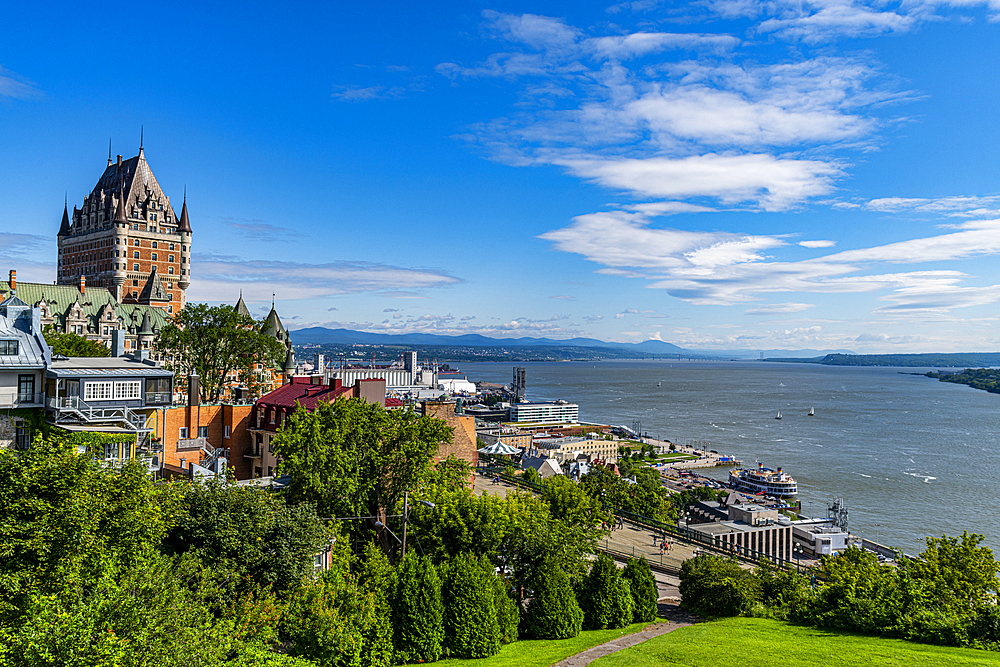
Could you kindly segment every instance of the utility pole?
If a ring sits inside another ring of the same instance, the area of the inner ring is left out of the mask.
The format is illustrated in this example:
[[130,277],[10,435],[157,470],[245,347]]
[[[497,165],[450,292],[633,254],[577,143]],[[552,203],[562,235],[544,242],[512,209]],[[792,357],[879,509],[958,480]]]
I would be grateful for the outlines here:
[[407,530],[408,514],[408,491],[404,491],[403,523],[401,555],[401,560],[405,559],[406,551]]

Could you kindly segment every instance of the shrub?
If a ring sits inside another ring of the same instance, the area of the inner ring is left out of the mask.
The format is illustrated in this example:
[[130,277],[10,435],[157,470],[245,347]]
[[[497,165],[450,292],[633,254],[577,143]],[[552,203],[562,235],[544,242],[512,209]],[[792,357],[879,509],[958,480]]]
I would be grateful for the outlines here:
[[359,587],[351,575],[329,570],[319,582],[301,588],[291,596],[281,627],[281,638],[289,644],[289,655],[310,659],[322,667],[370,667],[377,664],[372,659],[384,654],[385,649],[371,643],[370,638],[379,634],[375,626],[379,623],[376,600],[372,594]]
[[554,558],[548,557],[543,560],[533,580],[533,596],[528,605],[523,621],[524,634],[537,639],[565,639],[575,637],[580,633],[583,621],[583,613],[578,605],[567,575],[558,565]]
[[464,553],[453,559],[447,569],[446,583],[443,590],[444,606],[444,624],[446,643],[452,655],[464,658],[482,658],[496,654],[500,648],[500,633],[492,576],[470,553]]
[[620,575],[628,582],[634,605],[633,622],[650,622],[655,620],[657,611],[658,589],[657,584],[647,561],[643,556],[638,559],[630,559]]
[[393,606],[394,641],[397,663],[431,662],[438,660],[442,653],[444,637],[441,583],[434,565],[427,557],[417,557],[412,551],[404,560],[399,571]]
[[633,606],[630,593],[622,585],[623,581],[613,560],[605,554],[600,554],[582,585],[581,603],[584,613],[584,624],[587,629],[624,628],[632,620]]
[[520,621],[520,607],[511,596],[507,582],[501,574],[493,578],[494,601],[497,614],[497,621],[501,644],[508,644],[518,641],[518,629]]
[[383,550],[373,543],[368,543],[364,551],[364,559],[358,574],[358,585],[370,595],[374,606],[372,622],[365,633],[366,649],[365,664],[375,667],[388,667],[393,664],[393,632],[391,598],[395,586],[396,574]]
[[735,559],[711,555],[700,555],[686,561],[682,565],[680,578],[680,591],[684,608],[702,615],[713,616],[735,616],[748,611],[758,599],[757,583],[752,573],[741,568]]

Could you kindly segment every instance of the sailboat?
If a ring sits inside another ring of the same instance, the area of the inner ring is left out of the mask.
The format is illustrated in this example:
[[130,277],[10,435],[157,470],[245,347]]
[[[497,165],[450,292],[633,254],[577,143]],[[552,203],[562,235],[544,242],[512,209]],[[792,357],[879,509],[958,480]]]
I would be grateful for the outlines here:
[[781,413],[779,409],[775,418],[775,419],[780,420],[782,419]]
[[657,387],[661,387],[662,383],[663,382],[658,382],[657,385]]
[[811,407],[808,413],[807,412],[807,416],[815,416],[815,409]]

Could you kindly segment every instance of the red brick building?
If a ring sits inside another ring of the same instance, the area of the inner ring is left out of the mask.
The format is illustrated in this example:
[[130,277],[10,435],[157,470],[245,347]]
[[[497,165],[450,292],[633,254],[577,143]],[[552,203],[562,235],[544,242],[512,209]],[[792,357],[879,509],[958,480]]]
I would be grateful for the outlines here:
[[[314,410],[320,402],[331,402],[339,398],[360,398],[385,406],[385,393],[386,383],[384,379],[359,380],[352,387],[344,387],[339,379],[325,385],[322,376],[292,376],[291,382],[260,398],[254,405],[249,430],[248,448],[242,455],[250,461],[250,477],[272,476],[278,465],[270,442],[274,435],[288,417],[300,407],[308,411]],[[233,458],[237,457],[234,449]]]

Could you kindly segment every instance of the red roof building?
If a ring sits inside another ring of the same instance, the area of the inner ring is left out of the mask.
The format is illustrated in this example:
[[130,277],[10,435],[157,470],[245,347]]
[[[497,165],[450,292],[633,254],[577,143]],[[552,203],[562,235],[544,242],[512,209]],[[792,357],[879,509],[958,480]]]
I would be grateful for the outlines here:
[[300,407],[308,411],[314,410],[320,402],[332,402],[339,398],[359,398],[386,406],[386,381],[382,379],[364,379],[356,381],[353,386],[344,387],[339,378],[326,385],[322,376],[292,376],[291,382],[263,396],[255,403],[249,426],[250,437],[248,450],[243,455],[250,460],[253,477],[273,476],[277,463],[271,444],[271,439],[287,418]]

